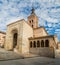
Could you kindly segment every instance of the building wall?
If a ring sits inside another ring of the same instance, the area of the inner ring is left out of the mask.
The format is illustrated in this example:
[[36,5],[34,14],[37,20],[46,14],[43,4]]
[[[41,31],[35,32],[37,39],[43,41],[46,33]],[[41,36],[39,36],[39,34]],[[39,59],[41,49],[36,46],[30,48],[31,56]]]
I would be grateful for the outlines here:
[[23,31],[22,27],[23,29],[22,22],[25,20],[19,20],[19,21],[12,23],[7,26],[7,32],[6,36],[5,49],[8,50],[13,50],[13,36],[14,32],[12,31],[17,30],[18,35],[17,42],[17,50],[20,52],[22,52],[22,29]]
[[23,36],[22,43],[23,41],[22,46],[22,53],[29,53],[29,42],[28,38],[31,37],[33,37],[33,30],[31,26],[30,26],[25,22],[23,22]]
[[2,33],[0,33],[0,47],[4,47],[5,42],[5,38],[6,34]]
[[14,50],[13,45],[13,36],[14,32],[11,31],[17,30],[18,36],[17,40],[17,44],[16,48],[15,48],[18,52],[23,53],[29,52],[29,43],[28,38],[33,36],[33,31],[32,27],[29,26],[25,21],[26,20],[22,20],[11,24],[7,26],[7,33],[6,38],[5,49],[8,50]]
[[59,41],[58,42],[58,38],[55,34],[54,39],[56,43],[56,45]]
[[47,36],[48,35],[46,31],[45,32],[44,28],[36,28],[38,29],[34,29],[34,34],[33,32],[34,36],[34,37],[38,37]]
[[60,50],[60,44],[58,44],[58,50]]
[[[30,53],[37,54],[41,56],[43,56],[47,57],[45,56],[50,57],[54,57],[55,55],[55,50],[54,52],[55,47],[55,43],[53,39],[54,38],[43,38],[39,39],[30,40],[30,43],[32,40],[32,42],[36,41],[36,48],[32,47],[31,49],[30,47]],[[49,40],[49,47],[45,47],[45,43],[44,44],[44,47],[41,47],[41,40],[44,40],[44,43],[45,41],[46,40]],[[40,42],[40,47],[37,47],[37,41],[39,40]]]

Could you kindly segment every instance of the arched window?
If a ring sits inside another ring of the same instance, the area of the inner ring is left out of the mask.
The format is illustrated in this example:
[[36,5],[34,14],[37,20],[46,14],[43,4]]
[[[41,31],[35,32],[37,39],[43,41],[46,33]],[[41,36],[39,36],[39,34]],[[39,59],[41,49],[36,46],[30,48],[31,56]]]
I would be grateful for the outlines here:
[[33,24],[33,19],[32,22]]
[[36,46],[36,41],[34,41],[33,43],[34,49]]
[[44,40],[41,40],[41,47],[44,47]]
[[37,41],[37,47],[40,47],[40,41]]
[[30,43],[30,48],[32,48],[32,40]]
[[33,25],[32,23],[32,27],[33,29]]
[[31,21],[30,22],[31,24]]
[[45,40],[45,47],[49,47],[49,40]]

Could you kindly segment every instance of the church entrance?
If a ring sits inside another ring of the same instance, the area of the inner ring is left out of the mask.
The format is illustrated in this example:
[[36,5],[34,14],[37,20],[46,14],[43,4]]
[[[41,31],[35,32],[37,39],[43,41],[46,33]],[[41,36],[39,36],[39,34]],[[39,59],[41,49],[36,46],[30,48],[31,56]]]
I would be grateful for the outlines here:
[[15,33],[13,35],[13,48],[16,48],[17,43],[17,39],[18,35],[19,34]]

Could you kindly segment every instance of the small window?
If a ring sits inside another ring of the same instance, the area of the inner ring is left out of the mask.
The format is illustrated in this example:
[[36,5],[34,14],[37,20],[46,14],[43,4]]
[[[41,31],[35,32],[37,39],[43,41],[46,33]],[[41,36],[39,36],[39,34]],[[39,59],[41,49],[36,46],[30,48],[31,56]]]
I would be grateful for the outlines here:
[[40,47],[40,41],[37,41],[37,47]]
[[34,49],[36,46],[36,41],[34,41],[33,43]]
[[33,19],[32,22],[33,24]]
[[31,21],[30,22],[31,24]]
[[32,48],[32,40],[30,43],[30,48]]
[[33,24],[32,27],[33,29]]

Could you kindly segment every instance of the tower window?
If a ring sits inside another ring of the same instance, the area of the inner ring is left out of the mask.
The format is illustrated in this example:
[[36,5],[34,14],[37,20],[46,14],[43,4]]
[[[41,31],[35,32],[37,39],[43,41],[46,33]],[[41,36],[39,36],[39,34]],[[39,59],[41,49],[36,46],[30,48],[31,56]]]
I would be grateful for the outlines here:
[[30,22],[31,24],[31,21]]
[[32,22],[33,24],[33,19]]
[[33,25],[32,26],[33,28]]

